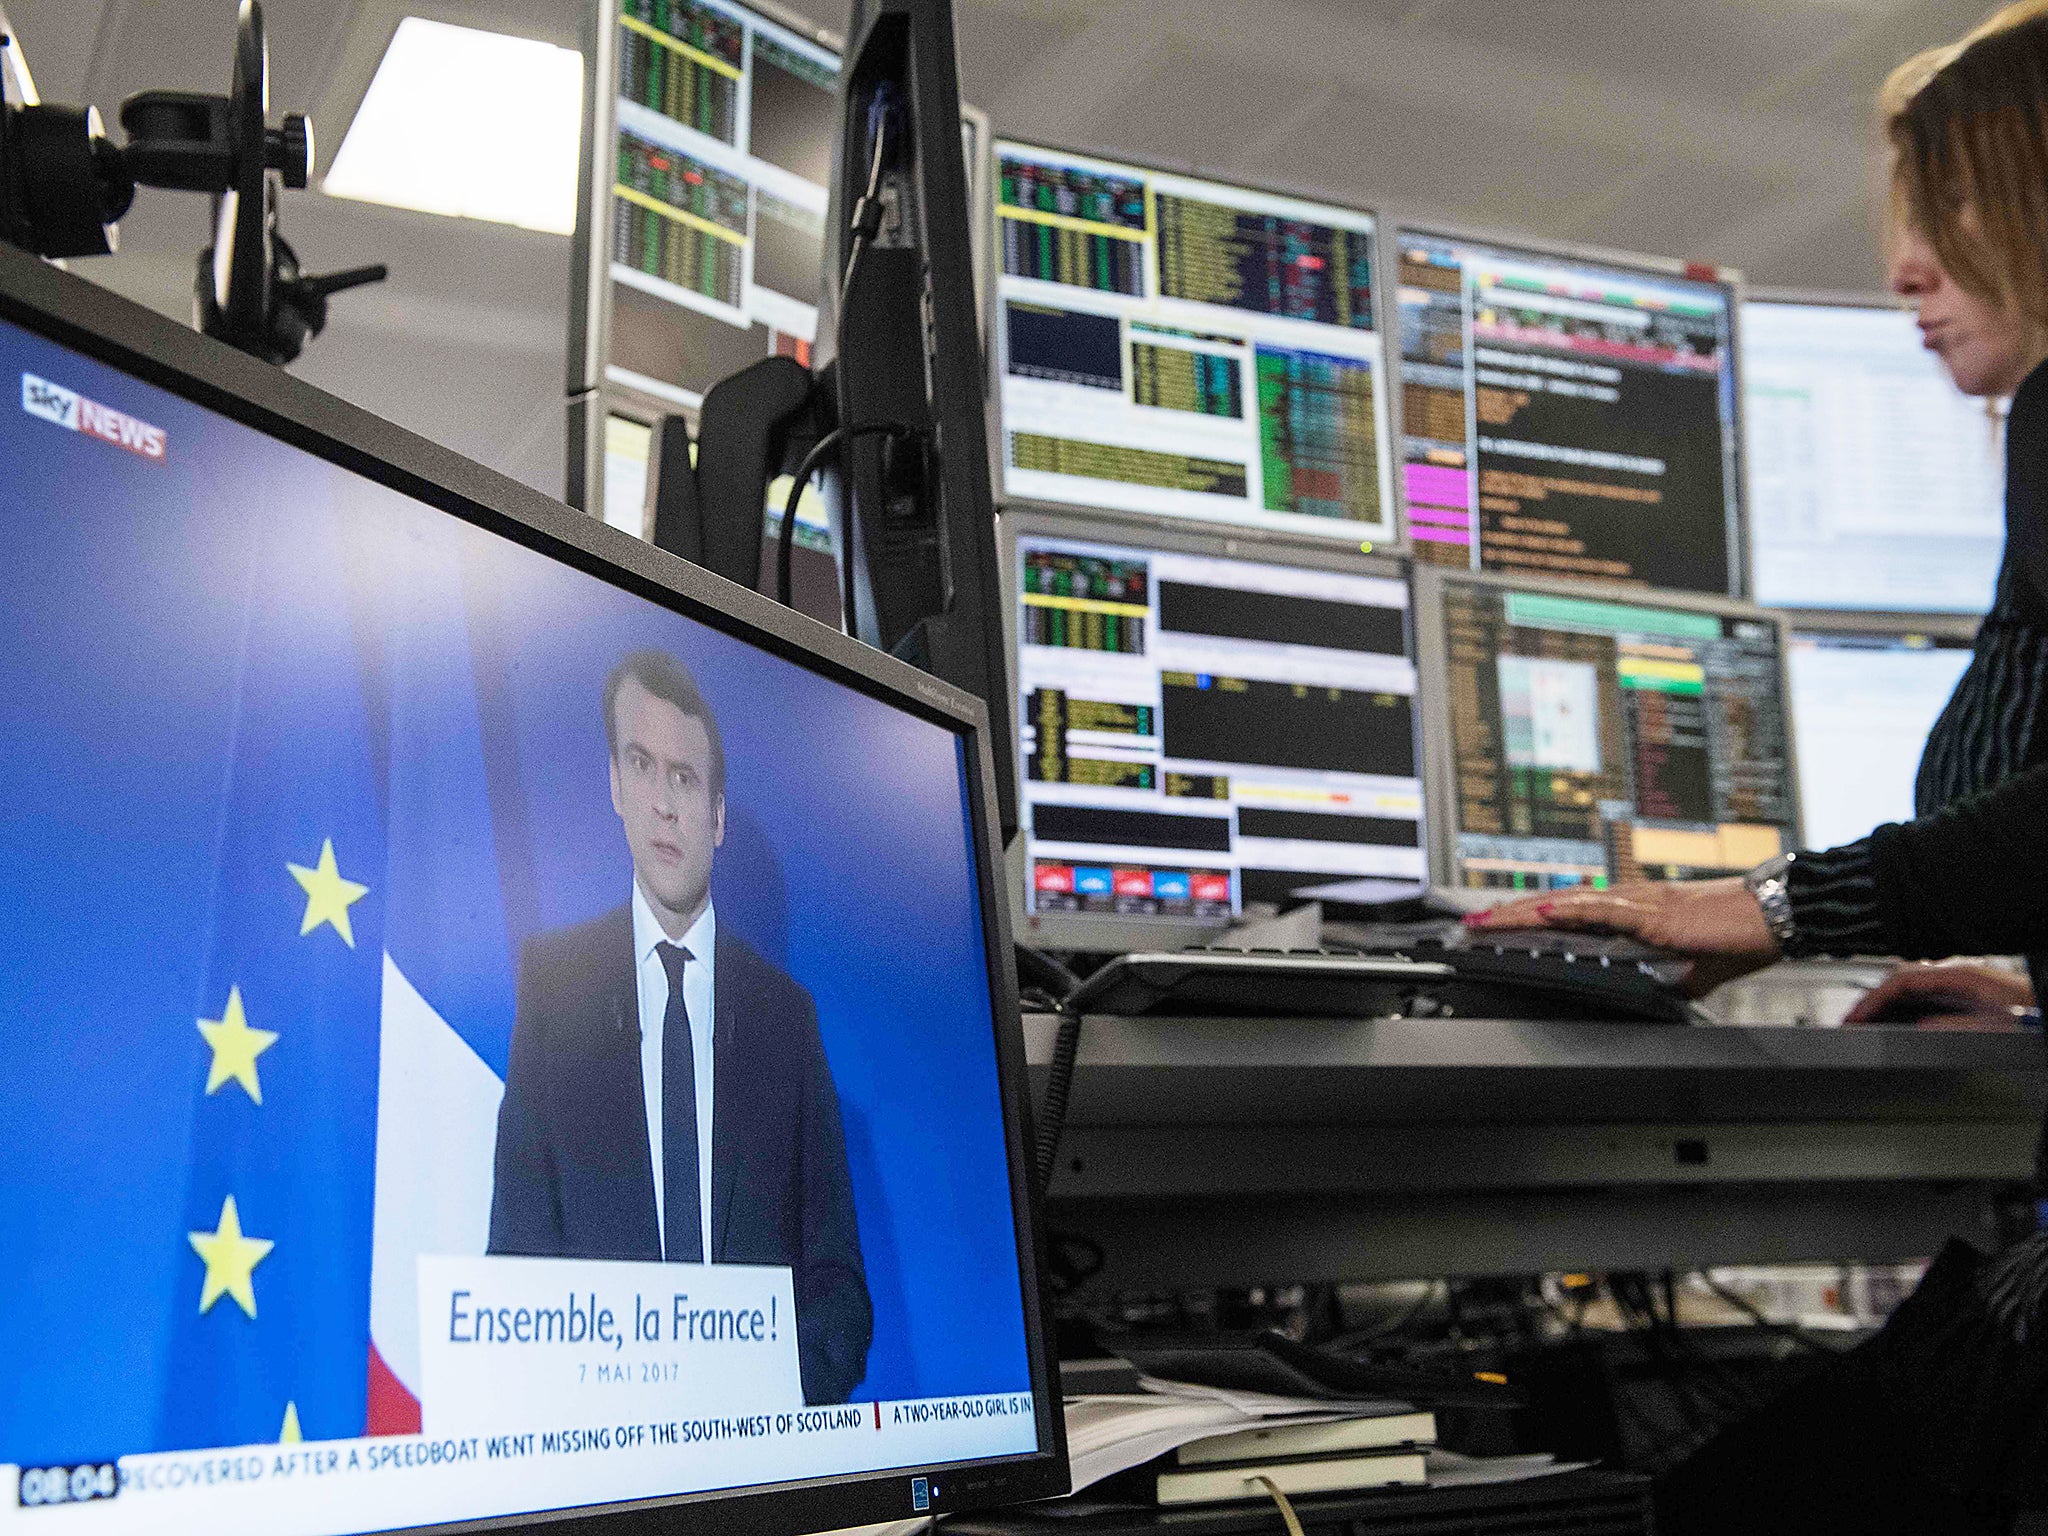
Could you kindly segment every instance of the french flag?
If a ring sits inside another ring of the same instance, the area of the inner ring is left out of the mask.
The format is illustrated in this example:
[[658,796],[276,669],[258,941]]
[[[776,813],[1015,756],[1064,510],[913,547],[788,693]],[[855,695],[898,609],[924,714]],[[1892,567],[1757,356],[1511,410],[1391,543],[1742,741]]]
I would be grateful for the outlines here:
[[452,559],[445,583],[410,582],[409,592],[441,594],[434,610],[395,614],[388,632],[402,637],[389,657],[388,862],[381,997],[366,1434],[417,1434],[422,1428],[418,1259],[423,1255],[474,1255],[486,1252],[497,1117],[513,1022],[516,974],[507,922],[506,872],[525,869],[523,856],[501,857],[491,795],[508,771],[509,729],[491,730],[492,702],[477,696],[476,639],[462,618],[460,564]]

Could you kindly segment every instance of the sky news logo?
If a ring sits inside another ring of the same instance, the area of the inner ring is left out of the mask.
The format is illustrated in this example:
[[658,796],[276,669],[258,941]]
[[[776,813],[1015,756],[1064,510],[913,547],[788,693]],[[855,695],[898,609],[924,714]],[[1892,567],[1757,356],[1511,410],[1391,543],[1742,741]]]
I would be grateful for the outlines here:
[[153,461],[161,462],[166,457],[168,440],[166,431],[29,373],[22,374],[22,407],[25,412],[67,429],[89,435]]

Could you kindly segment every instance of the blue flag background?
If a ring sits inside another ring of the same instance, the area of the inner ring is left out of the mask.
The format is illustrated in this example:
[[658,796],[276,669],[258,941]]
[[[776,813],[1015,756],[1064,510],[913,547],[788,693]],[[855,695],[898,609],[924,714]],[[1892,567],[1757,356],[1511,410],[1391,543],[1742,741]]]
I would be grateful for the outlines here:
[[[166,1449],[275,1440],[291,1402],[308,1437],[356,1435],[363,1424],[365,1305],[369,1281],[372,1182],[362,1166],[374,1151],[383,902],[357,898],[303,933],[312,899],[291,866],[317,871],[330,851],[338,877],[381,887],[386,859],[380,788],[372,772],[363,674],[352,646],[331,643],[353,629],[337,520],[330,513],[293,528],[280,518],[251,537],[234,715],[211,888],[193,906],[205,967],[189,1008],[196,1020],[175,1055],[199,1100],[186,1155],[185,1229],[213,1232],[231,1195],[240,1228],[275,1244],[251,1273],[256,1315],[222,1295],[202,1314],[193,1304],[189,1280],[158,1301],[170,1345],[158,1445]],[[195,1022],[221,1020],[233,993],[249,1027],[277,1034],[252,1063],[261,1104],[240,1080],[214,1082],[213,1053]]]

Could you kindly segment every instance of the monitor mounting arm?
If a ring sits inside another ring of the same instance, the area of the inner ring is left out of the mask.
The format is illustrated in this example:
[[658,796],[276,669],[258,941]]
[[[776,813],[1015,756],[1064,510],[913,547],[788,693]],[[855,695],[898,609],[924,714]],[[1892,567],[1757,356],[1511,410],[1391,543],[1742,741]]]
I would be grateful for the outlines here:
[[140,185],[210,194],[214,203],[213,242],[199,254],[195,295],[195,323],[206,333],[272,363],[289,363],[324,326],[329,296],[388,275],[382,264],[321,276],[306,276],[277,227],[280,187],[305,188],[314,159],[311,123],[301,114],[286,114],[277,128],[268,124],[269,66],[260,0],[241,0],[231,86],[225,95],[160,90],[140,92],[123,103],[120,116],[128,141],[119,147],[106,136],[96,108],[6,102],[4,72],[0,72],[0,239],[47,258],[110,254],[117,246],[117,227]]

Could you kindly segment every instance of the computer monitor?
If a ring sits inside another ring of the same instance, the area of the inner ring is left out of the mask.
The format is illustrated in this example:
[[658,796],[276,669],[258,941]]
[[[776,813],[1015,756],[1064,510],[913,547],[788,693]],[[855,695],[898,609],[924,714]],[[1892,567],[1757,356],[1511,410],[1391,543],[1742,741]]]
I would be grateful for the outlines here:
[[1405,228],[1396,232],[1403,417],[1403,492],[1408,534],[1416,560],[1452,567],[1726,594],[1736,590],[1737,427],[1731,275],[1669,263],[1566,253]]
[[1381,334],[1376,221],[1366,213],[1036,145],[999,140],[995,148],[995,318],[989,334],[1000,400],[1001,494],[1010,500],[1106,509],[1331,539],[1351,545],[1389,542],[1395,530],[1390,469],[1387,360]]
[[1029,1113],[985,716],[978,701],[71,276],[0,249],[0,449],[8,750],[0,760],[9,1068],[0,1195],[0,1493],[20,1508],[94,1501],[86,1520],[106,1532],[320,1533],[513,1526],[573,1514],[577,1530],[805,1531],[1064,1491],[1064,1456],[1025,1137]]
[[1015,597],[1019,743],[1025,824],[1017,882],[1025,941],[1046,947],[1119,951],[1199,936],[1264,903],[1283,907],[1308,887],[1367,880],[1386,898],[1419,893],[1428,877],[1406,576],[1394,562],[1168,532],[1136,543],[1078,518],[1012,512],[1004,521]]
[[591,378],[672,409],[696,410],[712,383],[763,357],[782,353],[807,364],[816,333],[823,232],[840,58],[832,40],[793,16],[727,0],[600,0],[593,20],[602,45],[592,53],[600,145],[593,142],[584,209],[590,258],[588,302],[606,307],[608,323],[594,328],[605,347]]
[[[632,514],[631,490],[646,488],[620,427],[648,429],[666,412],[694,416],[712,385],[765,356],[786,355],[809,367],[815,346],[841,50],[840,38],[769,0],[588,0],[584,161],[574,253],[569,351],[569,501],[624,527]],[[985,115],[963,107],[962,133],[971,175],[978,175],[987,142]]]
[[1599,596],[1578,585],[1417,569],[1417,616],[1424,695],[1441,713],[1428,732],[1442,884],[1510,892],[1742,872],[1799,843],[1799,824],[1779,618],[1738,601],[1655,594]]
[[1926,739],[1971,658],[1971,644],[1961,637],[1921,633],[1807,630],[1794,633],[1787,655],[1806,842],[1816,848],[1836,847],[1862,838],[1879,824],[1909,820],[1915,815],[1915,782]]
[[[1010,705],[1000,567],[973,265],[972,183],[957,126],[960,109],[952,0],[855,0],[835,156],[824,263],[831,277],[825,345],[833,423],[843,436],[834,461],[844,474],[832,533],[846,555],[848,630],[981,698],[997,735],[1007,736]],[[1007,759],[996,767],[1000,825],[1006,838],[1017,829],[1017,787]]]
[[1984,614],[1990,606],[2004,544],[2002,435],[1986,404],[1961,396],[1937,360],[1922,347],[1911,315],[1888,303],[1775,299],[1745,301],[1741,321],[1749,496],[1750,591],[1757,602],[1791,609]]

